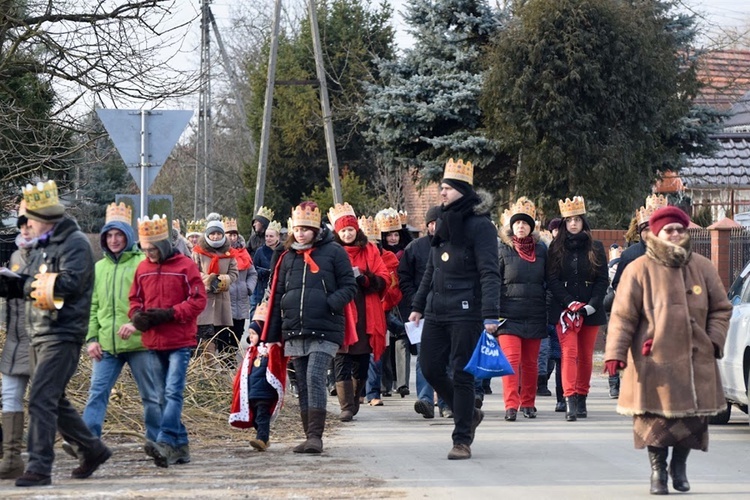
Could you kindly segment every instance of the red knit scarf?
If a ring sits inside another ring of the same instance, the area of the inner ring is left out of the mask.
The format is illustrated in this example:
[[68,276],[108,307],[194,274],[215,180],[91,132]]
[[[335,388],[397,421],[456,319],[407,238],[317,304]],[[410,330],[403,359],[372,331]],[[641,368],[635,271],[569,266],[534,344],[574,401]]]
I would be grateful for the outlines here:
[[515,248],[521,258],[526,261],[531,262],[535,262],[536,258],[535,250],[536,246],[536,242],[532,236],[528,236],[523,238],[519,238],[514,235],[512,239]]
[[229,251],[232,252],[238,266],[238,270],[241,271],[249,269],[253,262],[251,257],[247,249],[243,248],[233,248]]
[[220,274],[219,261],[221,259],[225,259],[235,257],[235,249],[231,249],[224,253],[210,252],[198,245],[193,248],[193,251],[198,253],[201,255],[211,258],[211,261],[207,270],[205,274]]

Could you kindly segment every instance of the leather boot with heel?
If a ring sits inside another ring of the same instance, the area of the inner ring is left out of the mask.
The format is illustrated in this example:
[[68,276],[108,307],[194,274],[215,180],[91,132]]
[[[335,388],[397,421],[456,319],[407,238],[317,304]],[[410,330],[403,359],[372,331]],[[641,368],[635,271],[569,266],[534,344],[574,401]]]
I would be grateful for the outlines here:
[[300,416],[303,427],[304,435],[305,433],[306,440],[294,447],[293,450],[294,453],[304,453],[305,447],[307,443],[308,427],[308,411],[300,411]]
[[574,394],[565,398],[565,402],[566,406],[565,411],[565,417],[566,421],[577,421],[577,395]]
[[587,418],[587,409],[586,405],[587,395],[577,394],[577,401],[576,414],[577,418]]
[[664,495],[668,494],[668,487],[667,482],[668,478],[667,471],[667,462],[668,448],[664,448],[648,446],[648,454],[652,472],[650,482],[650,494],[655,495]]
[[336,382],[336,391],[341,411],[339,415],[339,420],[343,422],[348,422],[352,421],[354,414],[354,386],[353,381],[350,379],[348,380]]
[[24,463],[21,456],[22,448],[24,421],[24,412],[5,412],[3,415],[3,425],[4,433],[2,446],[4,451],[2,461],[0,464],[0,479],[15,479],[20,477],[24,472]]
[[307,439],[303,452],[309,454],[318,454],[322,453],[323,449],[322,435],[325,427],[325,423],[327,414],[325,409],[311,408],[308,411],[308,426]]
[[690,485],[686,473],[686,461],[690,452],[690,448],[678,447],[674,447],[673,450],[669,468],[669,472],[672,478],[672,484],[674,489],[681,492],[686,492],[690,490]]

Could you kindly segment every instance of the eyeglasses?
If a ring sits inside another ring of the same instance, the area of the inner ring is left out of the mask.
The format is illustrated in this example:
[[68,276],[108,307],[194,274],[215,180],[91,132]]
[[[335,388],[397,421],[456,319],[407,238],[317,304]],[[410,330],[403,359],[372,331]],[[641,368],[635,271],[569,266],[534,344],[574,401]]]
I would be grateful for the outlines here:
[[670,235],[674,233],[680,234],[684,234],[685,233],[687,229],[683,227],[664,227],[662,230],[668,235]]
[[151,247],[147,248],[141,248],[142,251],[148,254],[155,254],[159,252],[158,248],[154,247]]

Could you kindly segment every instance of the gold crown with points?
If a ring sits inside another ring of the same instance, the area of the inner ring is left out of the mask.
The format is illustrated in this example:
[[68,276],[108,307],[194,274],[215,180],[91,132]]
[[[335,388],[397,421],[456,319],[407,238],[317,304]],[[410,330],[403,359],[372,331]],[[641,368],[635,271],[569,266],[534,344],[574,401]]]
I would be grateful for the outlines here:
[[380,232],[385,233],[396,231],[398,231],[402,228],[399,213],[394,209],[389,207],[389,208],[379,211],[374,218]]
[[293,220],[290,216],[287,221],[287,229],[289,233],[292,233],[294,225]]
[[524,214],[529,216],[532,220],[536,220],[536,208],[534,204],[531,200],[526,197],[520,197],[510,208],[512,215],[520,214]]
[[266,230],[266,232],[270,230],[276,231],[279,235],[281,233],[281,229],[282,227],[280,222],[276,221],[271,221],[268,226]]
[[574,196],[572,200],[570,198],[566,198],[565,201],[559,199],[559,207],[561,215],[563,218],[586,214],[585,203],[584,198],[580,196]]
[[226,232],[234,231],[235,232],[239,232],[236,218],[226,218],[226,216],[223,220],[224,230]]
[[645,205],[636,210],[636,217],[639,225],[648,222],[651,215],[658,209],[668,206],[668,199],[663,195],[651,195],[646,198]]
[[401,225],[404,227],[407,225],[408,219],[408,213],[405,211],[399,210],[398,212]]
[[356,218],[356,215],[354,210],[349,203],[345,202],[342,204],[337,203],[329,209],[328,214],[328,218],[331,223],[335,225],[336,220],[344,216],[349,215]]
[[501,225],[502,226],[509,226],[510,224],[510,220],[513,214],[512,213],[510,209],[505,209],[502,214],[500,219]]
[[316,228],[320,228],[321,218],[321,214],[319,208],[316,206],[313,210],[309,206],[304,208],[297,206],[292,211],[292,227],[301,226]]
[[196,234],[202,234],[205,230],[206,222],[203,218],[199,220],[194,220],[188,221],[187,226],[187,235]]
[[255,310],[251,321],[262,322],[266,322],[268,315],[268,301],[264,301],[257,305]]
[[274,211],[267,207],[261,206],[258,211],[256,215],[262,217],[263,217],[270,221],[273,220],[275,214]]
[[166,215],[154,215],[152,220],[147,216],[138,219],[138,229],[139,239],[141,243],[151,243],[168,239],[169,235],[168,228],[168,220]]
[[55,181],[49,180],[45,182],[39,182],[35,185],[29,184],[22,188],[22,192],[23,196],[26,201],[26,210],[37,211],[48,207],[55,206],[60,204],[58,194],[58,190]]
[[128,225],[132,225],[132,208],[121,201],[120,203],[111,203],[106,209],[105,224],[116,221],[124,223]]
[[443,178],[448,179],[453,179],[465,182],[473,186],[473,166],[471,162],[467,161],[466,163],[461,159],[455,162],[453,158],[450,158],[446,164]]
[[34,280],[31,285],[32,290],[30,296],[34,301],[33,306],[39,309],[51,311],[62,309],[65,300],[54,296],[54,286],[58,273],[48,273],[44,272],[35,275]]
[[363,233],[367,236],[368,240],[373,241],[380,239],[380,234],[378,226],[375,220],[372,216],[366,218],[363,214],[358,220],[359,226]]

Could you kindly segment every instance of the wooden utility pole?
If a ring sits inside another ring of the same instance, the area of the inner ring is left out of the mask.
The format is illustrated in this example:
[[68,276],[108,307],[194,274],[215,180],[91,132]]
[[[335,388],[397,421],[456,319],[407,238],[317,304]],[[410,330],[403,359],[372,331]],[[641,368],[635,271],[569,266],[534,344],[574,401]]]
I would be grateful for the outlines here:
[[[317,78],[317,84],[320,88],[320,97],[329,168],[330,181],[332,187],[334,203],[342,203],[343,199],[341,190],[330,106],[325,71],[323,63],[323,56],[316,11],[315,0],[308,0],[308,6],[311,26]],[[255,195],[254,214],[258,212],[259,208],[263,205],[268,153],[268,142],[270,135],[270,130],[278,46],[278,41],[281,5],[281,0],[276,0],[275,5],[267,81],[261,137],[257,178]]]

